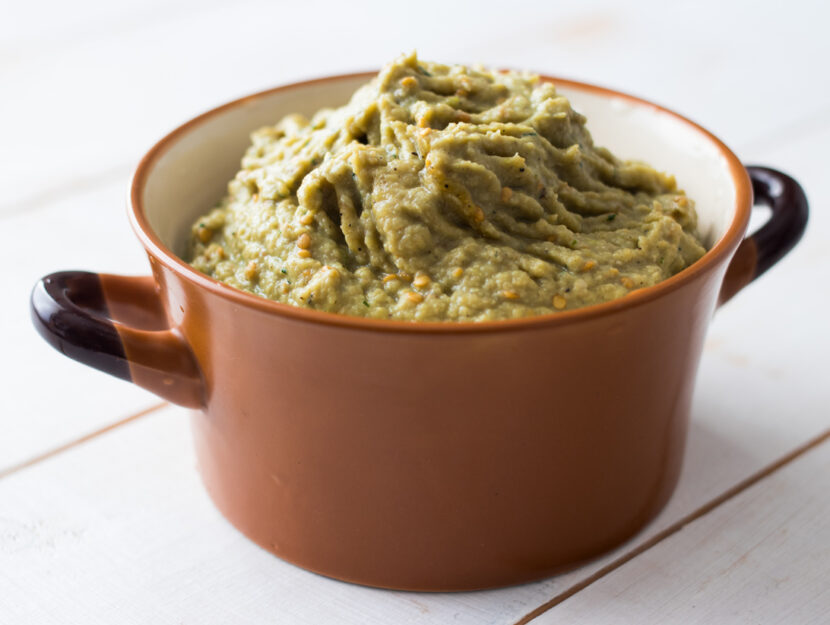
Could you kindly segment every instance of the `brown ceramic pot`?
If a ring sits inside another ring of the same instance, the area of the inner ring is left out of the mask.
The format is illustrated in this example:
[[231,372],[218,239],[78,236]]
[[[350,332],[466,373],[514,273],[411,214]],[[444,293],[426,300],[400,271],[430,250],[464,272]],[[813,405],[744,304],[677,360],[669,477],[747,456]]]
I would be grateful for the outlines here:
[[[767,168],[745,168],[719,140],[688,120],[640,99],[588,85],[555,79],[558,88],[586,115],[596,140],[625,157],[638,157],[674,173],[697,205],[710,250],[702,260],[667,281],[606,304],[534,318],[499,322],[438,324],[374,321],[294,308],[233,289],[195,271],[179,258],[192,221],[223,195],[253,129],[290,113],[341,103],[368,75],[350,75],[290,85],[232,102],[188,122],[160,141],[141,161],[132,184],[129,211],[134,228],[149,256],[153,276],[139,278],[66,271],[45,277],[32,292],[33,321],[45,339],[67,355],[134,382],[175,403],[195,409],[192,423],[201,476],[218,509],[243,533],[279,557],[325,575],[369,585],[413,590],[454,590],[493,587],[542,578],[617,545],[639,530],[667,502],[680,472],[694,380],[707,326],[715,308],[779,259],[797,242],[806,224],[807,206],[803,192],[791,178]],[[755,202],[772,206],[772,219],[755,235],[744,239],[755,188]]]

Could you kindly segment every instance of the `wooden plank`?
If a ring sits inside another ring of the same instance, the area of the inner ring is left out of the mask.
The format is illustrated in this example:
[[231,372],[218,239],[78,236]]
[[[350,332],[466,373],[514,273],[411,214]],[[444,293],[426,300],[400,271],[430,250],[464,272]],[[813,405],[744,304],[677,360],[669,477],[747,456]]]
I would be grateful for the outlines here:
[[535,625],[581,622],[613,624],[714,623],[724,622],[753,624],[780,623],[825,624],[830,614],[830,500],[827,490],[827,480],[816,477],[830,475],[830,439],[736,497],[531,622]]

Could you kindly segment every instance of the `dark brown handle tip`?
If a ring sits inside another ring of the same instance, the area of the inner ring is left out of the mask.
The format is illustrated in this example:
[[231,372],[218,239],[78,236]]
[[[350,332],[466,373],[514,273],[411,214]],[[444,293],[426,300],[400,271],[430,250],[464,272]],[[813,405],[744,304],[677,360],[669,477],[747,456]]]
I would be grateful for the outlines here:
[[789,175],[768,167],[756,166],[746,166],[752,185],[755,205],[768,206],[772,212],[770,219],[758,231],[742,240],[727,270],[719,297],[719,304],[723,304],[749,283],[764,273],[791,251],[804,234],[808,220],[808,201],[802,187]]
[[176,330],[170,327],[153,279],[149,277],[125,277],[78,271],[65,271],[47,275],[34,287],[31,297],[31,311],[34,325],[43,338],[60,352],[78,361],[125,380],[130,381],[174,403],[200,409],[206,404],[205,387],[201,371],[188,344]]
[[767,205],[772,211],[772,216],[768,222],[750,237],[754,240],[757,252],[755,270],[753,278],[760,276],[787,254],[798,242],[804,234],[808,220],[809,209],[806,195],[800,184],[787,174],[767,167],[757,166],[747,166],[751,181],[756,204]]
[[64,271],[48,275],[37,283],[31,294],[31,316],[36,329],[43,338],[56,349],[71,358],[125,380],[131,380],[129,366],[121,339],[109,315],[99,274],[81,271]]

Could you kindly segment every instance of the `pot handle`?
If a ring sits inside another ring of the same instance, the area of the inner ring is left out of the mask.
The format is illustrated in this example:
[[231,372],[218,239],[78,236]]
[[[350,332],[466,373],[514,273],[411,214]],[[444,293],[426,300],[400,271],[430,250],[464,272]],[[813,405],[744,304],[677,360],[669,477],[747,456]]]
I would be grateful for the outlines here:
[[40,334],[50,345],[71,358],[125,380],[131,381],[171,402],[187,407],[200,408],[205,405],[202,373],[190,348],[178,331],[170,326],[154,280],[150,277],[128,277],[79,271],[65,271],[51,274],[41,279],[31,293],[31,311],[33,323]]
[[787,254],[797,243],[804,233],[808,219],[808,202],[802,187],[790,176],[774,169],[758,166],[746,166],[752,185],[755,205],[767,205],[772,211],[770,218],[761,228],[741,242],[727,270],[719,297],[719,305],[729,300],[740,290],[765,272]]

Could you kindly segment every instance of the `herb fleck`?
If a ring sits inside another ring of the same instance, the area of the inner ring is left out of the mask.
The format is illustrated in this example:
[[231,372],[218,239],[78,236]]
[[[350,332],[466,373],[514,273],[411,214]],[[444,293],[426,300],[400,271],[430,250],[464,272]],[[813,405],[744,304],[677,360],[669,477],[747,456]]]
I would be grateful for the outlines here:
[[286,268],[282,268],[280,273],[287,274],[287,270]]
[[613,221],[616,217],[616,214],[611,214],[606,217],[607,221],[609,222]]
[[419,65],[418,68],[419,72],[426,76],[430,77],[433,75],[426,70],[426,69]]
[[363,305],[368,308],[370,306],[367,300],[363,300]]

